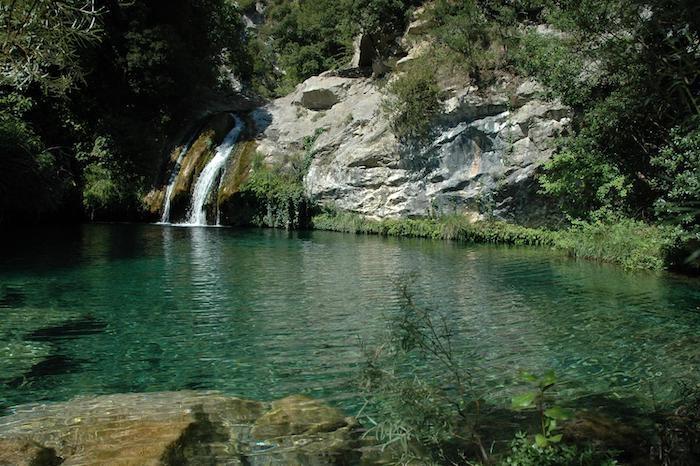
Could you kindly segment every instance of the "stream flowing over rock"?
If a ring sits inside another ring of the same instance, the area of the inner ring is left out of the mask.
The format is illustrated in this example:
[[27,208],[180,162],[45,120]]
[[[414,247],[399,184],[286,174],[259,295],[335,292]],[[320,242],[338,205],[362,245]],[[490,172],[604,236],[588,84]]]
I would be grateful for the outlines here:
[[[224,212],[221,223],[246,224],[236,213],[235,195],[250,172],[252,153],[259,152],[270,166],[286,166],[291,158],[306,152],[312,159],[303,183],[308,196],[320,205],[375,218],[424,217],[457,213],[468,215],[474,219],[493,218],[525,224],[543,224],[555,211],[537,195],[538,187],[535,177],[540,167],[553,156],[557,137],[566,133],[572,111],[556,101],[547,101],[540,83],[504,73],[490,85],[479,88],[456,76],[439,83],[446,96],[441,113],[431,122],[434,137],[421,145],[401,143],[391,130],[390,117],[386,111],[387,83],[398,76],[417,58],[431,48],[425,35],[426,21],[418,18],[408,28],[400,42],[401,53],[381,62],[376,54],[379,39],[361,35],[355,40],[356,52],[349,69],[328,72],[309,78],[288,95],[274,100],[251,111],[238,113],[250,128],[236,154],[232,154],[222,172],[217,194],[213,193],[207,200],[208,211]],[[169,193],[168,212],[175,222],[182,218],[197,178],[228,130],[233,126],[233,117],[213,113],[200,127],[199,134],[177,164],[182,146],[174,148],[160,186],[146,196],[146,203],[154,217],[164,211],[164,196]],[[394,72],[381,80],[377,78],[388,71]],[[374,70],[379,64],[384,70],[381,74]]]
[[360,464],[362,455],[359,426],[354,418],[346,417],[338,410],[315,400],[302,396],[292,396],[270,403],[259,402],[223,395],[217,392],[180,391],[169,392],[81,397],[62,403],[20,406],[14,409],[14,414],[0,418],[0,465],[68,466],[89,465],[247,465],[252,466],[275,465],[339,465]]

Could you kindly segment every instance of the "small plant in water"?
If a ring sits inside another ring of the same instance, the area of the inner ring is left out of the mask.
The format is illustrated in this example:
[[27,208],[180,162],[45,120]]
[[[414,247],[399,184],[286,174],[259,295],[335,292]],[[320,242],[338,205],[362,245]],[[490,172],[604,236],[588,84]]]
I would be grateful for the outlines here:
[[562,438],[562,434],[557,433],[558,422],[566,420],[571,418],[573,414],[570,410],[554,405],[548,403],[547,395],[551,388],[555,386],[557,379],[554,371],[550,370],[540,376],[525,372],[521,374],[522,380],[532,385],[532,390],[512,398],[512,407],[519,410],[524,409],[536,409],[539,414],[541,431],[535,437],[535,445],[541,448],[545,448],[552,444],[559,443]]
[[367,357],[362,386],[367,401],[365,410],[358,415],[370,427],[367,434],[377,439],[383,447],[391,449],[397,462],[402,463],[418,460],[423,464],[471,464],[465,459],[477,457],[488,462],[489,454],[483,443],[481,432],[482,400],[475,394],[471,381],[472,375],[456,357],[453,348],[454,330],[443,315],[417,304],[406,283],[399,285],[401,303],[399,311],[390,321],[390,335],[387,341],[374,350],[365,351]]

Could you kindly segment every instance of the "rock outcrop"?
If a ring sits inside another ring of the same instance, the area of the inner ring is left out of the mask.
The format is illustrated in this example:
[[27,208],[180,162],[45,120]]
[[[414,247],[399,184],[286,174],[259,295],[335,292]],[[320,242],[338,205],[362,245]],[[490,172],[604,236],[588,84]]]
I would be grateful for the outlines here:
[[345,418],[341,412],[318,401],[301,396],[292,396],[269,404],[227,396],[214,392],[184,391],[140,394],[124,394],[76,398],[70,402],[16,407],[13,414],[0,419],[0,465],[70,466],[85,465],[271,465],[346,465],[359,463],[361,454],[357,424],[353,418]]
[[[271,102],[252,114],[262,130],[258,140],[258,149],[270,162],[283,161],[286,154],[301,151],[304,138],[317,136],[313,148],[314,157],[305,180],[307,192],[321,204],[372,217],[416,217],[457,212],[510,219],[534,215],[526,197],[535,172],[553,154],[555,138],[565,132],[569,119],[569,110],[560,104],[542,99],[538,84],[531,81],[504,80],[487,89],[452,89],[443,114],[435,123],[436,137],[421,149],[402,146],[392,132],[382,105],[385,95],[375,80],[368,78],[343,78],[328,72],[299,85],[294,93]],[[321,104],[307,105],[309,91],[315,96],[329,97]]]

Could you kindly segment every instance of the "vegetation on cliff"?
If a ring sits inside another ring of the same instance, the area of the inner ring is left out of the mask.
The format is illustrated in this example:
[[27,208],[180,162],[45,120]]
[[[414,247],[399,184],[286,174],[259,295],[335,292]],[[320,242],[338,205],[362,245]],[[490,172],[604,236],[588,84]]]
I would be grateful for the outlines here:
[[79,216],[82,212],[94,218],[133,218],[139,207],[140,199],[155,178],[170,136],[183,129],[183,123],[201,109],[201,102],[226,92],[233,84],[230,78],[234,74],[244,80],[253,78],[254,71],[249,58],[241,16],[234,4],[226,0],[186,0],[149,2],[18,0],[1,4],[0,53],[0,144],[3,148],[0,172],[0,222],[35,221],[53,217]]
[[[3,222],[46,219],[56,214],[108,219],[137,218],[142,197],[158,175],[164,151],[208,101],[221,99],[239,86],[263,96],[279,95],[309,76],[346,65],[353,51],[353,40],[360,32],[369,37],[376,60],[401,57],[400,40],[415,8],[421,7],[419,35],[430,47],[388,85],[387,114],[398,137],[406,145],[429,137],[440,114],[446,83],[482,88],[506,75],[532,76],[544,85],[546,93],[575,109],[572,127],[539,178],[542,195],[557,205],[575,232],[593,231],[601,225],[641,222],[652,225],[673,224],[675,241],[687,243],[686,258],[700,241],[700,186],[698,168],[698,94],[700,90],[700,5],[684,0],[554,2],[547,0],[490,1],[410,0],[275,1],[258,2],[221,0],[178,0],[174,2],[71,1],[61,2],[16,0],[2,5],[2,63],[0,137],[3,156],[0,174],[0,217]],[[576,255],[611,257],[608,253],[597,252],[576,242]],[[271,184],[254,179],[254,193]],[[649,251],[661,243],[650,240]]]

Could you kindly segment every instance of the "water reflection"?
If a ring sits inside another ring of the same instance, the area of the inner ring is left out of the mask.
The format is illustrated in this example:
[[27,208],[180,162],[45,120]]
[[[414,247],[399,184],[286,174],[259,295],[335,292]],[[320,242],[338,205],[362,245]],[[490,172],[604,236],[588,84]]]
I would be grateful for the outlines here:
[[[518,370],[556,369],[563,378],[567,397],[598,395],[608,399],[626,398],[642,404],[653,386],[658,398],[670,397],[674,378],[699,379],[700,339],[698,335],[700,286],[662,274],[627,274],[616,268],[569,260],[542,250],[478,246],[426,240],[402,240],[337,234],[155,226],[99,225],[82,229],[79,240],[54,246],[56,257],[46,257],[52,268],[14,267],[20,260],[34,261],[36,235],[17,243],[10,260],[0,263],[0,307],[5,317],[0,324],[0,342],[18,355],[8,367],[24,383],[0,387],[4,404],[69,398],[78,394],[206,388],[266,400],[297,392],[326,397],[350,408],[356,404],[355,382],[360,355],[358,335],[371,344],[386,335],[386,317],[397,311],[398,295],[393,283],[402,276],[418,273],[413,288],[419,303],[445,312],[457,336],[457,347],[464,364],[474,370],[484,391],[499,403],[511,394]],[[58,372],[45,370],[50,361],[63,361]],[[80,259],[60,267],[66,254]],[[31,336],[51,336],[38,341]]]

